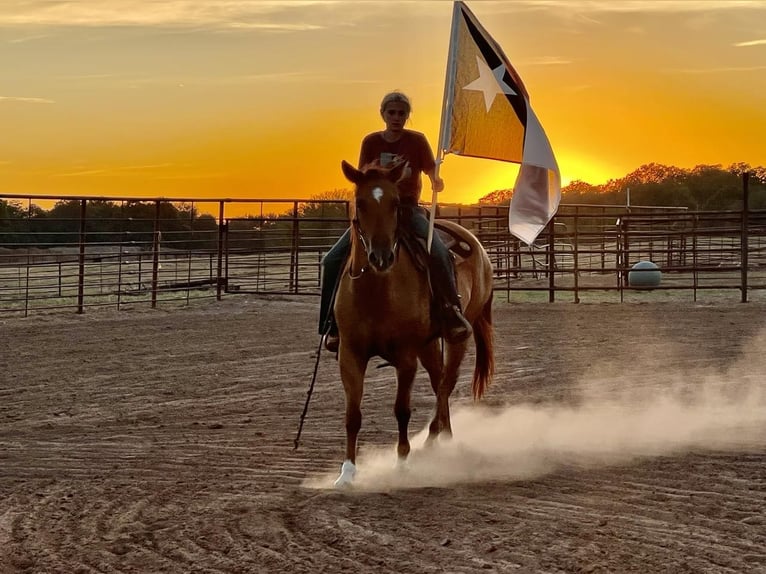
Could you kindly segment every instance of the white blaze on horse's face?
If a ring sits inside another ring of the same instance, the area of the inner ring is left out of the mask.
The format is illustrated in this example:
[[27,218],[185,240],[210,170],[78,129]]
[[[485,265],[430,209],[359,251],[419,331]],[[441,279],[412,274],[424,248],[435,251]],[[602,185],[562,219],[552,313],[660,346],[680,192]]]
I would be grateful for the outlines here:
[[355,195],[355,220],[358,234],[364,245],[370,266],[376,271],[381,272],[388,271],[394,263],[397,238],[399,200],[397,185],[385,179],[376,179],[359,183]]

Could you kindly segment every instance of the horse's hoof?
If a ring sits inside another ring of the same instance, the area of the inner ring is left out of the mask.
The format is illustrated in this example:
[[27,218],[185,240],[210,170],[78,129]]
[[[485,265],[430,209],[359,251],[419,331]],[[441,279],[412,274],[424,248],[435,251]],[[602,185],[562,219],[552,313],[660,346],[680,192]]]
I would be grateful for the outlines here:
[[395,469],[399,472],[407,472],[410,468],[409,459],[407,458],[398,457],[395,465]]
[[335,488],[345,488],[351,485],[357,471],[354,463],[347,459],[342,465],[340,475],[334,483]]

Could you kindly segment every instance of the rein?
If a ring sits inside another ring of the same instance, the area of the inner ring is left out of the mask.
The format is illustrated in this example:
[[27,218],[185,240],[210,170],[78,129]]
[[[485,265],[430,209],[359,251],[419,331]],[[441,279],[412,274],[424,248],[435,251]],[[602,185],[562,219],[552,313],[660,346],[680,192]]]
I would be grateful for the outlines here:
[[[363,234],[359,225],[359,220],[355,217],[352,221],[352,226],[365,251],[365,253],[369,254],[367,242]],[[348,276],[353,280],[358,279],[367,271],[369,266],[367,265],[362,266],[362,267],[357,275],[353,275],[353,265],[351,265],[348,272]]]

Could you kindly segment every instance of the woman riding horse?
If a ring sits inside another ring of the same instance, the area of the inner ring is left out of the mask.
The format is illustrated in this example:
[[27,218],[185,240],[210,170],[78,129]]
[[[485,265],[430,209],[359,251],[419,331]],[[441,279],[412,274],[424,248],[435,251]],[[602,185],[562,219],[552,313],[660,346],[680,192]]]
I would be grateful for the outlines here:
[[[434,155],[424,134],[403,128],[411,112],[410,100],[402,92],[391,92],[383,98],[379,111],[386,125],[385,131],[370,133],[362,142],[358,167],[378,166],[385,168],[400,162],[407,162],[401,181],[397,182],[401,205],[400,214],[401,222],[418,237],[425,240],[429,231],[429,222],[426,212],[418,206],[421,189],[421,173],[427,174],[435,192],[441,192],[444,186],[442,179],[436,175]],[[437,234],[433,235],[429,261],[429,273],[442,327],[442,336],[449,342],[458,344],[471,336],[471,325],[464,317],[456,286],[453,267],[449,252]],[[333,296],[342,267],[349,254],[351,244],[349,228],[326,254],[322,261],[323,270],[322,277],[319,332],[325,335],[325,347],[333,353],[338,349],[338,333],[332,311]]]

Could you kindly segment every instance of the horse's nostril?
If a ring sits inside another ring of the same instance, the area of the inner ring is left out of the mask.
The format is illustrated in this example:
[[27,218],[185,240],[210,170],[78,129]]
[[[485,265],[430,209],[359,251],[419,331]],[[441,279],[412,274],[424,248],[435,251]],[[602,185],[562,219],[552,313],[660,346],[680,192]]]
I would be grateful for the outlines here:
[[389,266],[393,264],[394,262],[394,254],[393,252],[389,252],[388,257],[388,261],[387,262]]

